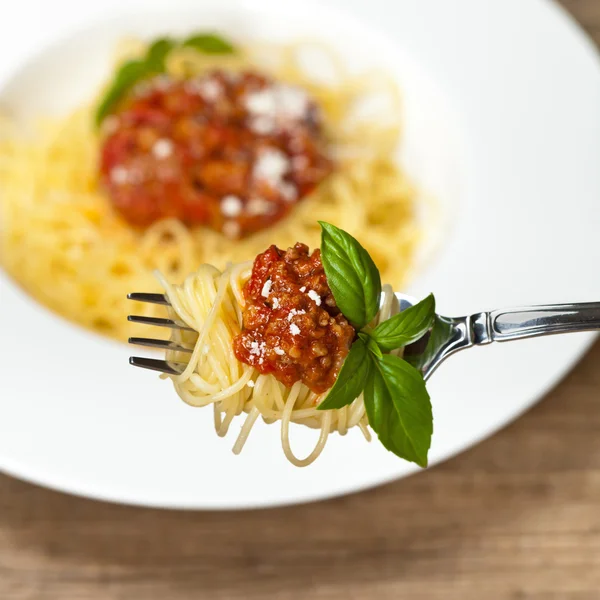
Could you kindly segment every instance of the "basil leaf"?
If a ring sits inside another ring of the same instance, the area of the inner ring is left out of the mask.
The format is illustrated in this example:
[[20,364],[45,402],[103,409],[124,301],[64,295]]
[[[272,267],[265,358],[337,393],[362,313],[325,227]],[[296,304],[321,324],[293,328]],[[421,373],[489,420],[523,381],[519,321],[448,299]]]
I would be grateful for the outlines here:
[[426,344],[420,342],[410,347],[404,355],[404,359],[420,371],[433,360],[440,347],[446,346],[451,339],[455,334],[454,327],[442,317],[436,316],[432,327],[430,336],[427,340],[423,339]]
[[209,33],[207,34],[197,34],[190,37],[183,41],[183,46],[194,48],[199,51],[206,54],[230,54],[236,52],[234,47],[230,42],[215,34]]
[[324,401],[319,404],[318,410],[322,410],[339,409],[353,402],[363,391],[364,385],[369,373],[371,364],[369,360],[367,348],[362,340],[358,339],[353,344],[345,360],[334,384]]
[[384,447],[398,456],[426,468],[433,429],[433,418],[430,400],[422,375],[404,360],[391,354],[378,358],[371,355],[370,359],[372,364],[364,391],[364,401],[370,425],[377,434]]
[[361,329],[373,319],[379,310],[381,291],[381,281],[379,272],[373,261],[367,252],[354,237],[329,223],[319,222],[322,228],[321,249],[321,257],[328,282],[338,307],[342,313],[357,329]]
[[148,49],[146,55],[146,63],[150,70],[157,72],[163,72],[165,68],[165,60],[167,55],[176,45],[175,41],[170,38],[162,38],[153,42]]
[[363,340],[369,351],[379,357],[380,359],[383,355],[382,351],[374,339],[370,335],[365,332],[359,332],[358,337]]
[[[152,43],[149,47],[144,60],[131,60],[123,64],[118,70],[110,86],[101,101],[96,111],[95,122],[97,126],[112,112],[119,101],[128,90],[137,82],[153,74],[164,72],[166,55],[177,45],[176,41],[170,38],[160,38]],[[234,47],[226,40],[214,34],[197,34],[188,38],[183,42],[184,46],[192,47],[207,54],[223,54],[235,52]]]
[[127,91],[136,83],[150,74],[151,72],[146,62],[141,60],[131,60],[126,62],[119,68],[111,85],[105,94],[96,111],[95,118],[96,125],[99,125],[103,120],[114,108],[123,95]]
[[373,338],[384,351],[390,351],[405,346],[414,342],[424,336],[433,325],[435,316],[435,299],[433,295],[429,295],[428,297],[411,307],[395,315],[389,319],[379,324],[371,334]]

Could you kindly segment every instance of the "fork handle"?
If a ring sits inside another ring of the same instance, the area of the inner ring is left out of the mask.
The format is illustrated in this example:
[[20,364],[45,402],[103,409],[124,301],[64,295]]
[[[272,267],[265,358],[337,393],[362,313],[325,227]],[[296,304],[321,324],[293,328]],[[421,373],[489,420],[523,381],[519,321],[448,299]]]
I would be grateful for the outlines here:
[[473,334],[473,343],[478,344],[485,344],[494,341],[500,342],[554,334],[600,330],[600,302],[521,307],[476,314],[471,317],[471,330]]

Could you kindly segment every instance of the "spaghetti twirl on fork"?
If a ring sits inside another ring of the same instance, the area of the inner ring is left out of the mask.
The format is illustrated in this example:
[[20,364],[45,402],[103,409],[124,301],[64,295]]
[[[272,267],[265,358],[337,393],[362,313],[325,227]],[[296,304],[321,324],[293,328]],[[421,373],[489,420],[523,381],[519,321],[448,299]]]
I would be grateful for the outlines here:
[[[432,432],[431,406],[422,375],[401,357],[401,348],[425,334],[434,322],[435,306],[432,296],[398,314],[391,286],[381,286],[379,271],[366,251],[350,234],[324,222],[321,247],[311,253],[306,245],[298,243],[284,251],[273,245],[250,262],[228,266],[223,272],[212,265],[203,265],[180,285],[173,285],[160,275],[173,320],[187,327],[173,329],[172,343],[189,351],[167,351],[167,363],[183,367],[180,374],[162,375],[171,379],[180,398],[195,407],[213,406],[216,432],[224,437],[236,415],[246,415],[233,450],[239,454],[259,416],[268,423],[280,422],[282,447],[286,456],[295,466],[307,466],[320,455],[331,432],[343,434],[357,426],[370,441],[369,425],[387,449],[401,457],[425,466]],[[321,429],[319,439],[313,451],[306,458],[297,458],[290,445],[290,423]]]

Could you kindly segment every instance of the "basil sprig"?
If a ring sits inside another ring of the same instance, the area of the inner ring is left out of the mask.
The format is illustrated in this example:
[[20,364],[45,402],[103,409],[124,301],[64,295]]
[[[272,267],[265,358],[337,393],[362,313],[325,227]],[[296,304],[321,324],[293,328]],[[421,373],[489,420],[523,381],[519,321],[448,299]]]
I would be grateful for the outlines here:
[[433,429],[433,420],[431,402],[421,373],[401,358],[387,353],[380,358],[370,355],[372,366],[365,382],[364,393],[364,401],[370,425],[376,432],[384,447],[398,456],[426,468]]
[[431,294],[423,300],[411,307],[395,315],[389,319],[379,324],[373,331],[371,335],[382,350],[387,351],[406,346],[422,338],[432,328],[435,316],[435,297]]
[[150,69],[157,73],[164,72],[165,68],[165,61],[168,54],[177,44],[177,42],[171,38],[161,38],[154,41],[148,48],[146,55],[145,62]]
[[201,34],[195,34],[183,41],[182,46],[191,47],[206,54],[226,54],[235,52],[235,48],[226,40],[220,36],[210,33],[205,33]]
[[388,353],[413,343],[423,337],[435,323],[435,298],[431,295],[407,310],[401,312],[372,329],[367,328],[379,310],[381,290],[380,274],[368,253],[355,238],[332,224],[322,223],[321,256],[328,282],[339,309],[358,330],[358,334],[327,397],[318,406],[319,410],[339,409],[351,403],[362,394],[370,426],[377,434],[384,447],[398,456],[426,468],[433,429],[433,418],[430,398],[421,372],[402,358]]
[[405,356],[405,360],[419,370],[423,369],[425,365],[431,362],[439,348],[449,343],[455,333],[454,328],[447,318],[436,316],[433,323],[429,337],[424,345],[419,344],[417,348],[414,347],[410,349],[415,352]]
[[348,404],[348,398],[356,399],[364,389],[364,384],[370,374],[371,366],[368,347],[360,337],[353,344],[344,362],[334,385],[325,399],[318,407],[321,410],[338,409]]
[[339,228],[324,222],[319,222],[322,229],[321,256],[326,276],[338,307],[342,313],[357,329],[361,329],[371,321],[377,313],[379,308],[381,292],[381,281],[378,269],[369,255],[356,239]]
[[224,38],[212,33],[198,33],[190,36],[182,41],[178,41],[171,38],[160,38],[151,43],[144,57],[140,59],[127,61],[118,68],[112,81],[98,105],[94,119],[97,126],[111,113],[124,95],[137,83],[142,80],[165,72],[165,60],[171,50],[181,46],[190,47],[205,54],[228,54],[236,52],[234,46]]
[[134,84],[152,74],[148,64],[143,60],[132,60],[126,62],[120,66],[116,73],[112,83],[105,93],[96,110],[95,117],[95,122],[97,126],[111,113],[113,109],[126,92],[133,87]]

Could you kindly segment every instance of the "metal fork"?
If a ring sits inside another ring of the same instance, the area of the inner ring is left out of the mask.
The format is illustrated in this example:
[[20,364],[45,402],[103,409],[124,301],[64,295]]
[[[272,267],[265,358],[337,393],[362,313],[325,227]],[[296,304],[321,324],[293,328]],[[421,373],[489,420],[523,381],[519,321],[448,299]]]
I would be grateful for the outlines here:
[[[422,372],[426,381],[442,362],[455,353],[470,347],[541,336],[573,332],[600,331],[600,302],[587,303],[529,306],[477,313],[469,316],[453,318],[437,315],[433,327],[424,337],[405,348],[404,357]],[[171,374],[178,374],[185,368],[185,364],[150,358],[130,357],[130,365]],[[191,347],[169,341],[155,339],[131,337],[128,343],[162,349],[168,349],[183,352],[192,352]],[[191,330],[182,323],[169,319],[138,316],[128,316],[129,321],[172,328]],[[128,299],[156,304],[169,305],[168,299],[163,294],[130,293]],[[406,310],[417,302],[414,298],[396,292],[399,310]]]

